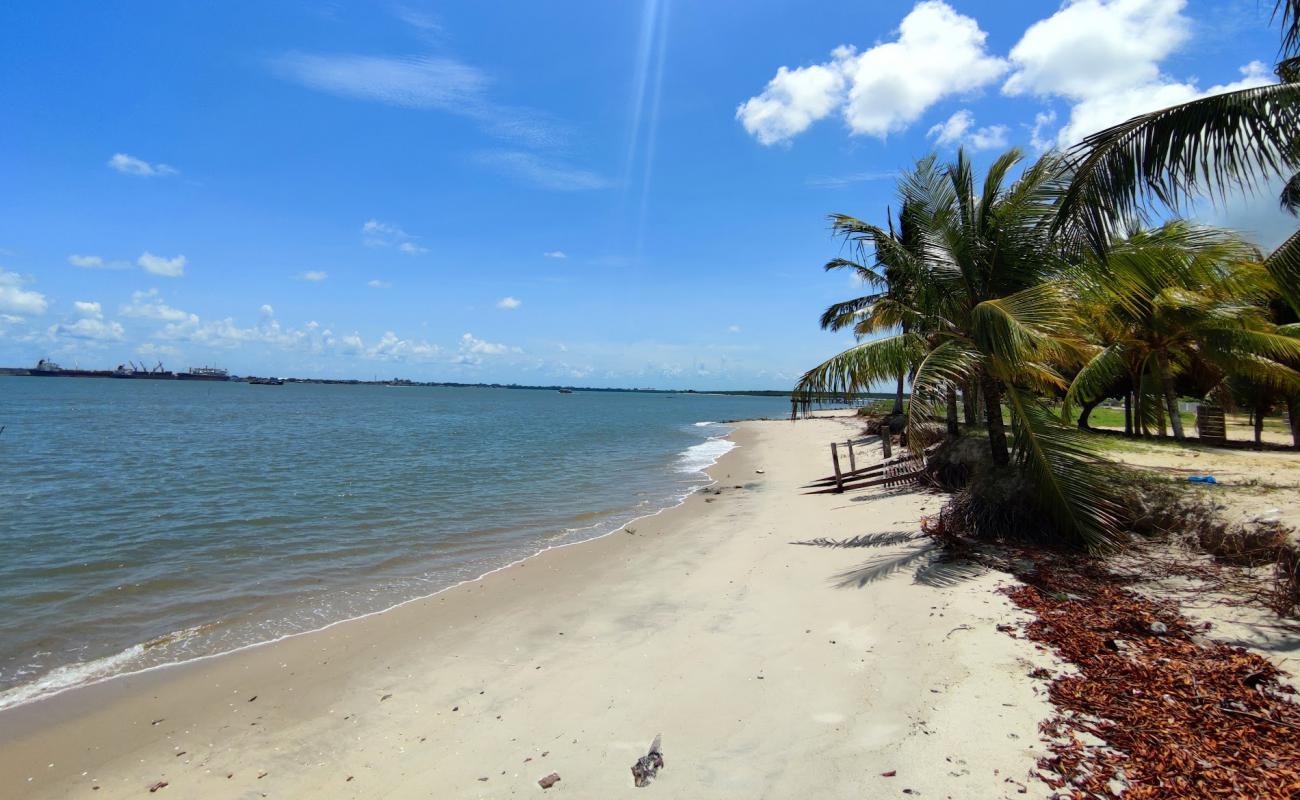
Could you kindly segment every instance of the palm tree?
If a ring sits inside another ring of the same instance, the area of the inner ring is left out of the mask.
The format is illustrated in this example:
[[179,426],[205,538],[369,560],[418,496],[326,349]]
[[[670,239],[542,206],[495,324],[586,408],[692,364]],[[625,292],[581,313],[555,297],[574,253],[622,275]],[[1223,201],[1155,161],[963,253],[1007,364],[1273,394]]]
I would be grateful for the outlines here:
[[[931,158],[922,160],[899,181],[905,205],[920,228],[920,273],[916,313],[925,326],[859,344],[807,372],[793,394],[799,410],[830,394],[855,390],[893,374],[903,365],[916,363],[907,418],[909,446],[922,447],[935,436],[932,421],[941,401],[952,407],[957,388],[977,384],[983,397],[991,459],[996,468],[1018,468],[1036,484],[1040,500],[1061,528],[1097,548],[1113,541],[1119,516],[1103,464],[1084,433],[1060,424],[1035,396],[1064,391],[1068,385],[1058,366],[1081,359],[1087,351],[1071,299],[1059,278],[1065,273],[1051,231],[1069,176],[1068,164],[1051,154],[1026,167],[1017,180],[1008,179],[1024,158],[1015,148],[993,161],[978,192],[971,163],[961,150],[954,162],[940,169]],[[1010,412],[1012,447],[1008,445],[1003,402]],[[872,235],[877,246],[885,238]]]
[[1143,422],[1167,412],[1176,440],[1185,438],[1174,384],[1178,373],[1198,369],[1282,392],[1300,391],[1300,373],[1284,363],[1300,357],[1300,339],[1289,336],[1271,321],[1267,304],[1272,289],[1270,277],[1249,246],[1225,232],[1175,221],[1153,230],[1134,230],[1110,243],[1103,254],[1083,261],[1071,276],[1098,339],[1091,357],[1072,380],[1062,413],[1067,420],[1075,403],[1105,396],[1116,383],[1126,381],[1136,389],[1136,417]]
[[[1078,229],[1096,250],[1105,250],[1105,241],[1116,229],[1116,224],[1139,216],[1141,201],[1152,198],[1175,210],[1205,191],[1222,198],[1230,189],[1256,190],[1262,181],[1290,176],[1281,198],[1282,206],[1295,214],[1300,204],[1300,122],[1300,0],[1276,0],[1273,18],[1281,20],[1283,33],[1276,73],[1281,83],[1213,95],[1138,116],[1085,138],[1070,154],[1074,175],[1061,207],[1057,226]],[[1291,306],[1300,312],[1300,241],[1294,235],[1281,249],[1293,251],[1290,257],[1269,262],[1274,276]]]
[[[918,223],[909,207],[904,203],[897,232],[890,214],[887,231],[848,215],[836,214],[831,217],[833,234],[843,238],[853,251],[856,260],[836,258],[826,264],[826,270],[850,269],[863,283],[881,290],[827,307],[820,320],[823,329],[835,331],[851,328],[859,340],[895,328],[905,335],[920,330],[923,321],[917,309],[920,289],[918,279],[921,274],[921,243]],[[917,364],[900,362],[897,366],[893,415],[902,416],[905,381]],[[873,266],[866,266],[868,250],[872,250]]]

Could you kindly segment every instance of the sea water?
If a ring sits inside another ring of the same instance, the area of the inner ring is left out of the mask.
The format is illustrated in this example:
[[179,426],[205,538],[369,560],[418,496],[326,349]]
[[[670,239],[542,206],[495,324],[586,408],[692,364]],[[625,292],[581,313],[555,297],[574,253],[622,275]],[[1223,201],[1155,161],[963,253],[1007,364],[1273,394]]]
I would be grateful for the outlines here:
[[113,675],[220,653],[381,610],[446,588],[546,549],[597,537],[678,502],[708,481],[704,471],[731,447],[723,420],[786,416],[789,400],[766,397],[502,389],[290,384],[274,387],[233,383],[97,379],[0,377],[0,641],[0,708]]

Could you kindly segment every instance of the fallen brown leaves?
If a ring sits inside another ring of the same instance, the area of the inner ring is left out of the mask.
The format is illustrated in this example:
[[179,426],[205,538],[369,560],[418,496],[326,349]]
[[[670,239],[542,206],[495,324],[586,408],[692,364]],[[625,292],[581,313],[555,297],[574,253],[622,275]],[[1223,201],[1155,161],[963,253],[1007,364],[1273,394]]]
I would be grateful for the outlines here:
[[[1004,590],[1018,606],[1034,612],[1037,618],[1023,630],[1028,639],[1048,646],[1078,671],[1051,681],[1048,696],[1061,713],[1041,725],[1053,754],[1040,762],[1041,777],[1065,798],[1124,797],[1131,800],[1236,797],[1294,799],[1300,796],[1300,708],[1291,689],[1278,682],[1279,671],[1267,660],[1242,649],[1207,640],[1171,606],[1144,599],[1122,588],[1116,579],[1099,571],[1039,561],[1036,572],[1020,576],[1029,584]],[[1153,632],[1153,623],[1164,623],[1164,635]]]

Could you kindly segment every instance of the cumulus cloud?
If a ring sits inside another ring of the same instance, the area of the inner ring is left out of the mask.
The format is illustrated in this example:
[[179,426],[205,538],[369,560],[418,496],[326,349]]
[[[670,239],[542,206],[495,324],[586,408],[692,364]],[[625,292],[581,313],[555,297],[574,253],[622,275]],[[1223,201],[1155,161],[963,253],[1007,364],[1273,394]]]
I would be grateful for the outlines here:
[[29,282],[23,276],[0,268],[0,311],[22,317],[43,315],[48,307],[48,301],[43,293],[23,288]]
[[1001,125],[974,128],[974,114],[965,108],[956,112],[947,121],[935,125],[929,129],[927,136],[935,139],[939,145],[956,147],[963,145],[975,150],[1006,148],[1008,127]]
[[101,303],[90,301],[74,301],[74,311],[78,319],[70,324],[59,323],[48,328],[49,336],[57,338],[71,338],[89,342],[111,342],[124,340],[125,331],[118,322],[104,320]]
[[388,281],[377,279],[373,279],[367,282],[367,287],[378,289],[387,289],[392,288],[392,283]]
[[83,301],[74,301],[74,308],[78,316],[89,318],[102,318],[102,307],[99,302]]
[[147,251],[137,259],[138,265],[150,273],[166,277],[179,277],[183,276],[187,260],[183,254],[170,258],[155,255]]
[[133,292],[131,303],[123,306],[119,309],[119,313],[123,316],[156,320],[175,323],[184,322],[193,325],[197,325],[200,319],[197,315],[168,306],[162,299],[157,289]]
[[765,146],[789,141],[837,109],[851,133],[881,137],[905,129],[934,104],[947,97],[976,90],[999,79],[1009,68],[1004,60],[986,52],[986,34],[972,17],[963,16],[941,0],[926,0],[917,4],[901,23],[895,39],[860,52],[850,45],[835,48],[828,62],[799,68],[780,67],[763,92],[740,105],[735,115],[747,131]]
[[513,310],[519,308],[523,302],[511,296],[507,296],[498,301],[496,305],[498,309],[509,310]]
[[519,348],[502,344],[492,343],[475,337],[470,333],[464,333],[461,338],[459,348],[462,355],[499,355],[512,352],[518,353],[523,351]]
[[107,163],[109,167],[121,173],[141,177],[160,177],[178,174],[178,170],[171,166],[162,163],[152,164],[146,161],[124,153],[115,153]]
[[113,342],[122,341],[125,337],[125,332],[122,326],[115,321],[107,321],[101,318],[89,317],[83,317],[70,324],[60,323],[52,326],[47,330],[50,336],[56,338],[71,338],[89,342]]
[[310,270],[302,272],[298,275],[299,279],[310,282],[320,282],[326,280],[328,276],[327,272],[318,270]]
[[554,259],[567,259],[567,254],[563,251],[556,250],[552,251],[543,252],[543,257]]
[[1055,122],[1054,111],[1037,116],[1031,140],[1041,149],[1050,143],[1066,149],[1092,133],[1145,112],[1186,102],[1211,94],[1267,84],[1274,80],[1262,62],[1253,62],[1241,68],[1241,79],[1203,90],[1193,81],[1176,80],[1163,73],[1159,64],[1189,41],[1193,22],[1183,14],[1187,0],[1073,0],[1051,16],[1032,25],[1010,52],[1013,71],[1003,85],[1003,94],[1062,98],[1072,103],[1068,122],[1050,139],[1044,130]]

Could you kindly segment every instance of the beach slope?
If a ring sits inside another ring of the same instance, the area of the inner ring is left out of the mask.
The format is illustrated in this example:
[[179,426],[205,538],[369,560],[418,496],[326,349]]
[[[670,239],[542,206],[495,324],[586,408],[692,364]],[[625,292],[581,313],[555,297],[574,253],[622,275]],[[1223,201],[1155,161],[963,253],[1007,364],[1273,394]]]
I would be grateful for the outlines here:
[[[829,471],[828,442],[858,434],[853,418],[837,414],[804,422],[740,422],[732,438],[740,445],[710,470],[716,484],[676,507],[597,541],[556,549],[460,587],[369,617],[227,655],[108,681],[0,713],[0,796],[17,798],[122,797],[215,797],[399,798],[532,796],[721,798],[1020,797],[1046,793],[1026,777],[1041,752],[1036,725],[1052,711],[1026,674],[1045,659],[1029,644],[995,630],[1022,617],[994,588],[1012,582],[1008,576],[934,561],[928,543],[914,538],[920,516],[937,510],[942,498],[907,489],[812,496],[800,487]],[[649,789],[634,789],[629,768],[661,733],[666,765]],[[537,782],[554,771],[561,779],[546,791]]]

